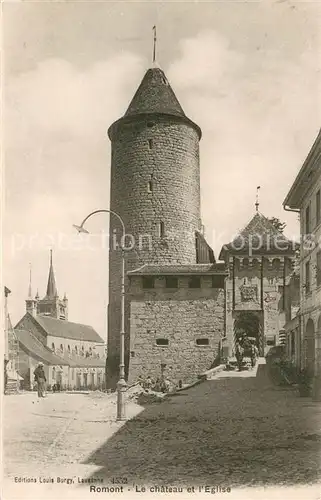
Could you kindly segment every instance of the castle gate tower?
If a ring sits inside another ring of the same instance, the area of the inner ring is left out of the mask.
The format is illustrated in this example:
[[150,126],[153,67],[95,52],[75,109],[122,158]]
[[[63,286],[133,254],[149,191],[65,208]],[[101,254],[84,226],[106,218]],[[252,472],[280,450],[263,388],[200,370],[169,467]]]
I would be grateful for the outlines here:
[[[124,222],[127,235],[125,242],[127,247],[134,246],[133,250],[126,250],[126,272],[147,264],[187,264],[196,263],[196,247],[195,238],[196,232],[201,231],[200,200],[199,142],[201,135],[201,129],[186,116],[171,87],[162,69],[155,67],[147,71],[124,116],[111,125],[108,132],[111,143],[111,171],[110,208],[121,216]],[[109,380],[118,376],[120,334],[120,306],[121,252],[119,248],[121,241],[121,225],[115,216],[110,215],[109,291],[108,334],[108,350],[107,373]],[[125,319],[125,364],[128,368],[129,331],[128,308],[127,303]]]

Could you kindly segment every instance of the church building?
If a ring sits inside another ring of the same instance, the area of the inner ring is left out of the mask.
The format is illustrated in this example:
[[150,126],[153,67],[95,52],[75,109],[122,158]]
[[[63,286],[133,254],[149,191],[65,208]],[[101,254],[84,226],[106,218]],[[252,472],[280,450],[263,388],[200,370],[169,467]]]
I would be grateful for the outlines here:
[[26,313],[17,324],[14,329],[19,345],[19,372],[23,379],[23,388],[30,389],[33,385],[33,372],[40,360],[44,364],[48,387],[58,383],[62,389],[100,389],[104,388],[105,372],[105,342],[91,326],[70,322],[68,318],[68,301],[66,294],[61,301],[57,291],[51,251],[49,273],[46,294],[41,300],[38,293],[33,298],[30,280],[28,297],[26,301]]

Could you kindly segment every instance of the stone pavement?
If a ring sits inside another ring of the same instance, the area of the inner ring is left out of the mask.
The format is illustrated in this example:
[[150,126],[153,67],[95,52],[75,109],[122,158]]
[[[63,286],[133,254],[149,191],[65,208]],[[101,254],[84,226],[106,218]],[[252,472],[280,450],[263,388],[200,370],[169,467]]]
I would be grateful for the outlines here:
[[[159,485],[203,487],[205,485],[236,488],[245,487],[265,487],[316,484],[320,479],[321,406],[307,398],[299,398],[295,390],[271,385],[264,366],[259,366],[258,372],[221,372],[218,377],[167,398],[163,402],[141,408],[131,401],[128,406],[130,420],[125,423],[115,423],[115,396],[73,395],[64,394],[52,395],[38,403],[31,401],[31,395],[9,396],[5,397],[4,444],[7,488],[16,493],[15,498],[20,498],[17,491],[24,487],[24,498],[42,498],[39,487],[46,487],[46,498],[57,491],[57,484],[41,485],[15,485],[14,476],[38,477],[43,474],[52,477],[90,478],[104,481],[104,485],[111,485],[112,480],[119,478],[132,487]],[[88,484],[74,484],[78,498],[92,498]],[[72,490],[64,484],[63,497],[68,498]],[[320,496],[309,496],[305,487],[303,497],[316,499]]]

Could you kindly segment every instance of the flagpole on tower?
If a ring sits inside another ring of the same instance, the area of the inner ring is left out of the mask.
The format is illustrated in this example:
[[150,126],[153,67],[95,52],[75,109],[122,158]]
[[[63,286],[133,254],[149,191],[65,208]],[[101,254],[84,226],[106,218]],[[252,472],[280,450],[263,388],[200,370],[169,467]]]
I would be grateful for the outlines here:
[[153,64],[155,64],[156,60],[156,44],[157,40],[156,25],[154,25],[153,28],[154,37],[153,40]]
[[260,186],[257,186],[256,193],[256,202],[255,204],[256,208],[256,212],[258,212],[259,206],[259,194]]
[[30,262],[29,265],[29,281],[28,294],[28,298],[32,298],[32,266]]

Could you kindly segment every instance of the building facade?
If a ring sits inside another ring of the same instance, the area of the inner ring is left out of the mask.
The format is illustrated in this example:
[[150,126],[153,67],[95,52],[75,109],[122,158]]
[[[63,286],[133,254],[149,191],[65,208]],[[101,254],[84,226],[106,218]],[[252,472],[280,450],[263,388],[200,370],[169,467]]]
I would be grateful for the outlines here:
[[19,373],[19,344],[14,330],[11,323],[8,305],[8,298],[11,292],[5,285],[4,290],[4,325],[5,329],[4,334],[4,394],[10,394],[18,392],[20,378]]
[[260,356],[264,356],[272,346],[279,344],[285,325],[291,314],[291,307],[296,295],[298,300],[299,287],[293,280],[293,272],[296,250],[296,244],[288,239],[274,227],[270,220],[263,216],[258,210],[246,226],[232,242],[223,246],[219,258],[224,260],[228,271],[228,277],[226,283],[226,344],[229,357],[233,357],[235,349],[235,343],[243,333],[254,339],[259,350]]
[[104,341],[92,327],[68,321],[68,301],[66,296],[61,301],[57,291],[51,253],[47,289],[44,298],[40,299],[38,294],[33,298],[30,283],[28,296],[26,303],[26,313],[16,325],[15,330],[19,342],[20,350],[19,355],[20,375],[24,378],[23,386],[27,389],[34,387],[33,372],[40,360],[44,363],[48,386],[58,385],[63,389],[101,389],[105,387],[106,346]]
[[300,352],[300,368],[306,367],[315,379],[317,385],[321,375],[321,131],[320,131],[284,202],[284,209],[300,213],[300,231],[301,235],[300,256],[300,273],[301,277],[300,294],[300,311],[293,330],[288,326],[291,337],[293,332],[300,330],[300,341],[297,345]]
[[138,377],[165,378],[175,385],[190,383],[196,380],[198,375],[219,363],[224,334],[225,318],[225,266],[221,264],[195,264],[193,265],[145,265],[140,269],[129,272],[130,316],[131,333],[130,344],[130,359],[129,382],[134,382]]

